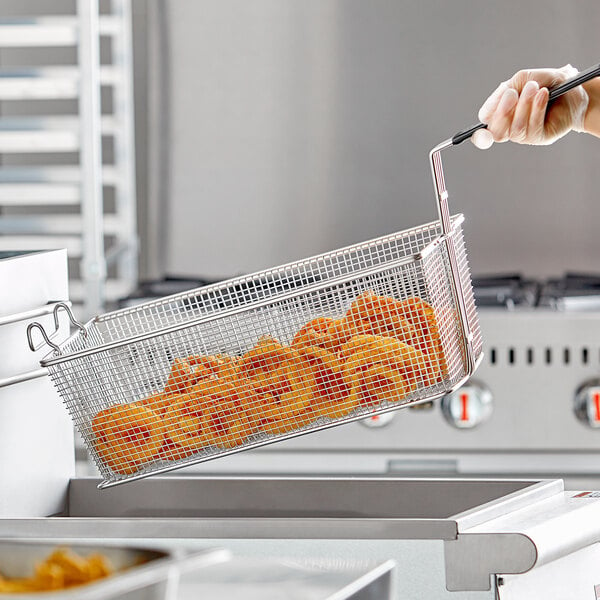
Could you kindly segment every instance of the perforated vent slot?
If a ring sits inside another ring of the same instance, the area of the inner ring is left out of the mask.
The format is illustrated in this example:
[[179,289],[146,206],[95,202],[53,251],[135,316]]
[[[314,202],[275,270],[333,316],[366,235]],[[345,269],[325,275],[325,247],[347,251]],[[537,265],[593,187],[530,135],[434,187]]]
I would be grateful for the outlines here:
[[[495,367],[518,366],[546,366],[550,367],[558,365],[569,366],[589,366],[593,361],[590,349],[587,347],[574,348],[566,346],[552,347],[548,346],[538,349],[532,347],[528,347],[521,349],[511,346],[506,348],[491,347],[487,349],[487,356],[490,365]],[[598,362],[600,365],[600,347],[597,351]]]

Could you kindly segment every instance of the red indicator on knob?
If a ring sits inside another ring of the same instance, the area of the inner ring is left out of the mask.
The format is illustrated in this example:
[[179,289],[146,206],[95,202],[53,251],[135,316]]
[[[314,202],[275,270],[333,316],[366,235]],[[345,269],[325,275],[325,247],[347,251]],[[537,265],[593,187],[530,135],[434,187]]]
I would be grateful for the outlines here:
[[[471,380],[467,385],[443,397],[440,404],[443,416],[455,428],[465,430],[470,430],[480,425],[489,419],[493,411],[493,398],[490,390],[484,384]],[[598,389],[600,396],[600,385]]]
[[593,394],[594,405],[595,411],[595,420],[600,423],[600,393],[597,392]]
[[460,393],[461,409],[461,413],[460,420],[463,421],[469,421],[468,406],[469,395],[465,393],[461,394]]

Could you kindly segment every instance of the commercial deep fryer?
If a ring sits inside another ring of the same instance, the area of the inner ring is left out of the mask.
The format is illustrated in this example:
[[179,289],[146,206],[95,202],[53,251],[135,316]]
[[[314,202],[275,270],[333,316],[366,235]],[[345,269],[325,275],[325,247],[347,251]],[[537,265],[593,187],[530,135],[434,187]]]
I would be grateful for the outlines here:
[[39,538],[111,539],[141,542],[152,540],[152,546],[195,548],[213,546],[229,547],[236,555],[275,557],[311,564],[350,565],[393,559],[397,562],[393,597],[404,600],[442,599],[455,600],[593,600],[600,578],[600,496],[584,492],[565,492],[562,481],[488,480],[431,480],[380,478],[239,478],[159,477],[99,492],[96,479],[73,479],[68,486],[68,507],[63,515],[44,519],[7,519],[0,521],[0,537]]

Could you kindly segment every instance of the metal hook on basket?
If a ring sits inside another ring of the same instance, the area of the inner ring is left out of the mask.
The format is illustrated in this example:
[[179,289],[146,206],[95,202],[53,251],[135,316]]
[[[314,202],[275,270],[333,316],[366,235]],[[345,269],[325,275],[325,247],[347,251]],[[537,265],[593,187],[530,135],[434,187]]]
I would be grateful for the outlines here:
[[64,309],[67,313],[69,319],[72,325],[78,328],[83,335],[87,335],[87,331],[82,323],[76,320],[70,307],[68,304],[62,302],[58,302],[54,308],[53,312],[55,328],[55,331],[58,331],[59,327],[59,313],[60,309]]
[[[87,335],[87,332],[84,326],[76,320],[68,304],[63,302],[58,302],[53,309],[54,325],[54,331],[52,335],[56,334],[58,331],[60,326],[59,319],[59,311],[62,309],[66,311],[71,324],[79,329],[83,335]],[[28,343],[31,351],[35,352],[36,348],[33,342],[32,333],[34,329],[38,329],[43,337],[45,343],[55,352],[59,352],[60,349],[58,345],[52,342],[45,329],[39,322],[34,322],[29,324],[26,331]]]
[[59,352],[59,346],[51,341],[46,332],[44,328],[39,322],[34,322],[29,324],[26,331],[28,343],[31,351],[35,352],[37,350],[33,342],[32,335],[32,331],[38,328],[46,344],[52,348],[55,352]]

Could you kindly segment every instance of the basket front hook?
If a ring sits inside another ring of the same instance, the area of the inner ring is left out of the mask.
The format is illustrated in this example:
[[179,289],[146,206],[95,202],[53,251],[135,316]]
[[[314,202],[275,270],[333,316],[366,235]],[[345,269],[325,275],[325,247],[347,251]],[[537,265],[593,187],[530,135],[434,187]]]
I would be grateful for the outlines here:
[[58,302],[54,308],[53,312],[55,328],[55,333],[59,328],[59,311],[62,309],[67,312],[68,317],[72,325],[78,328],[83,335],[87,335],[87,332],[83,324],[77,321],[69,305],[62,302]]
[[34,329],[38,329],[40,332],[46,344],[54,350],[52,351],[59,352],[59,346],[52,342],[48,336],[43,326],[38,322],[34,322],[29,324],[26,331],[27,335],[28,344],[31,351],[35,352],[37,349],[33,342],[32,333]]
[[27,330],[26,329],[28,343],[30,350],[34,352],[37,350],[33,342],[33,337],[32,333],[34,329],[38,329],[40,332],[45,343],[57,354],[60,350],[59,346],[49,339],[58,332],[60,326],[59,319],[59,312],[61,309],[67,312],[68,317],[72,325],[78,328],[83,335],[87,335],[87,332],[83,324],[76,320],[68,303],[60,302],[55,305],[53,310],[54,324],[54,331],[49,337],[44,327],[38,322],[34,322],[28,325]]

